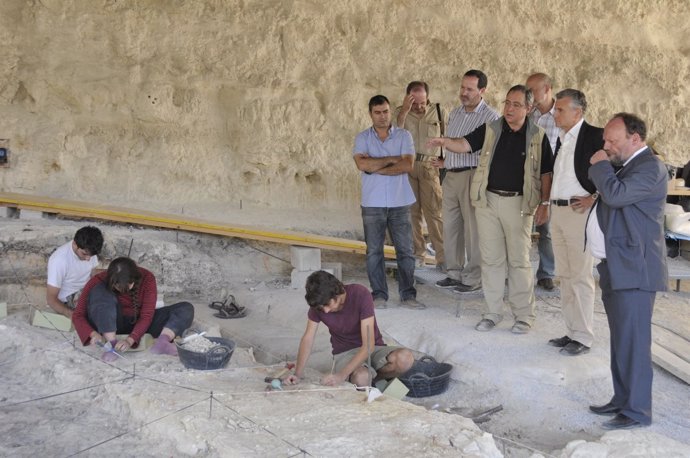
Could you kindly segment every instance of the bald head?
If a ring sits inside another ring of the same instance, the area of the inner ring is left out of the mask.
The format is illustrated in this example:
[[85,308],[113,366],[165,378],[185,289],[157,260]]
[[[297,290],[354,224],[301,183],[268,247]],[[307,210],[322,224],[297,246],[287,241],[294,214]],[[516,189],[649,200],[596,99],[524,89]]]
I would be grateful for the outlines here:
[[527,78],[526,85],[534,95],[534,106],[543,114],[549,111],[552,107],[554,103],[552,92],[552,81],[551,77],[544,73],[534,73]]

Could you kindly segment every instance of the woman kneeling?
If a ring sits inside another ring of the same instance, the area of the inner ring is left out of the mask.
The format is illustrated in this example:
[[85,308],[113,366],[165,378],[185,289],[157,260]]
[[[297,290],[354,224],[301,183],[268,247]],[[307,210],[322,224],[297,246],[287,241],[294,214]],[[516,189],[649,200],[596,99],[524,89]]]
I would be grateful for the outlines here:
[[[91,278],[84,288],[72,317],[73,323],[83,345],[109,343],[116,352],[123,352],[137,345],[144,334],[148,333],[158,338],[150,350],[152,353],[176,355],[177,351],[173,339],[191,326],[194,316],[193,304],[182,302],[156,309],[157,292],[156,279],[150,271],[138,266],[131,258],[121,257],[111,262],[106,272],[102,272]],[[102,356],[103,361],[112,362],[119,356],[112,351],[107,351]],[[128,334],[126,339],[117,341],[116,334]]]

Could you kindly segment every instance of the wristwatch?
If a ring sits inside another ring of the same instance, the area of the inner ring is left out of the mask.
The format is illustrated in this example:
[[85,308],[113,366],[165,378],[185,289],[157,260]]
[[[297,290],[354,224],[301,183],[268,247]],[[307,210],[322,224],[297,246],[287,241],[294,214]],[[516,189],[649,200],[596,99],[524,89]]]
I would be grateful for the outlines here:
[[545,206],[549,206],[551,205],[550,201],[546,200],[540,203],[540,205]]

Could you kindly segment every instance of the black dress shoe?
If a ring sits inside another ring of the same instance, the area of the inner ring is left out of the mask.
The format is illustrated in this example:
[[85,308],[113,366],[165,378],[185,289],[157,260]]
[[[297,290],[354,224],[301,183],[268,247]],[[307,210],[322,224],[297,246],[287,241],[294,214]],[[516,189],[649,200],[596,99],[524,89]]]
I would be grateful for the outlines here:
[[544,279],[540,279],[537,281],[537,285],[546,290],[549,291],[553,290],[555,287],[553,280],[550,278],[542,278]]
[[593,405],[589,406],[589,410],[594,413],[600,415],[604,415],[617,414],[620,412],[620,408],[610,403],[604,405],[596,406]]
[[548,344],[552,346],[561,348],[564,347],[572,341],[568,336],[564,336],[560,338],[549,339]]
[[611,430],[620,429],[629,429],[644,426],[639,422],[620,413],[613,418],[605,422],[601,425],[603,429]]
[[590,351],[590,347],[588,347],[577,341],[573,340],[563,347],[560,352],[568,355],[575,356],[587,353]]

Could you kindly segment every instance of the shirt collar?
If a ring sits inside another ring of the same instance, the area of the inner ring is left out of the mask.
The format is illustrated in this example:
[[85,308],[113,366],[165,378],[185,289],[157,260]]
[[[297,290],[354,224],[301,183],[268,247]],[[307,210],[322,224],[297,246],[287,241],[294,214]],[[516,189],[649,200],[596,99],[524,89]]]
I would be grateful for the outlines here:
[[583,117],[579,122],[574,125],[569,131],[565,132],[561,129],[559,135],[561,139],[561,143],[563,143],[564,142],[566,138],[577,138],[580,130],[584,121]]
[[526,133],[528,121],[528,117],[526,117],[525,121],[522,126],[518,131],[513,131],[511,127],[510,127],[505,119],[505,117],[502,117],[502,130],[503,132],[512,133]]
[[478,113],[484,110],[486,105],[483,99],[484,98],[482,98],[479,103],[473,111],[467,111],[464,105],[462,107],[462,111],[463,111],[467,113]]
[[623,163],[623,167],[627,166],[627,164],[631,161],[637,156],[647,149],[647,145],[646,145],[635,152],[634,152],[630,158]]

